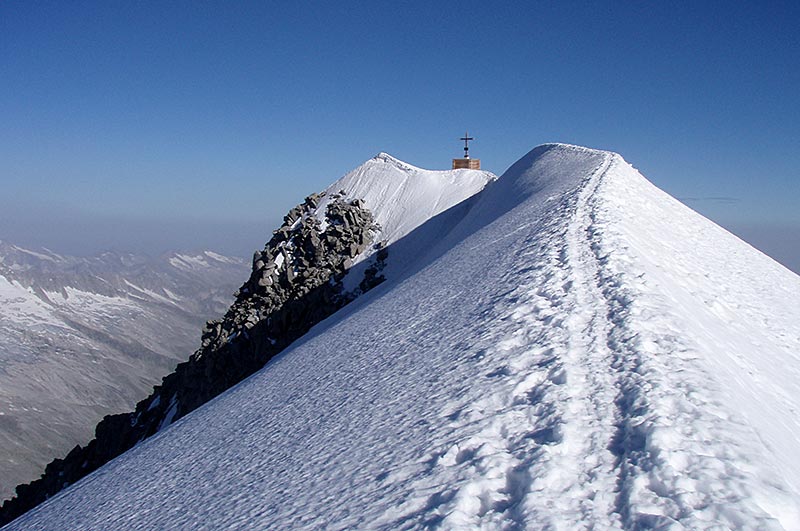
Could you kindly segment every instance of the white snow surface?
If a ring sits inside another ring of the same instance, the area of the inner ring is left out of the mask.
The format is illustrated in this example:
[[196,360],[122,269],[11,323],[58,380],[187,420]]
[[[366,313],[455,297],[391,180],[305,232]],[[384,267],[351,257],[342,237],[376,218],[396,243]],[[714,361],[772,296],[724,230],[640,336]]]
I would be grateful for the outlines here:
[[207,269],[214,266],[208,260],[229,264],[235,264],[237,260],[219,254],[212,251],[203,251],[202,253],[191,255],[177,253],[168,259],[169,263],[176,268],[188,271],[193,271]]
[[416,269],[373,290],[325,322],[258,373],[9,525],[8,529],[664,529],[800,529],[800,278],[651,185],[617,154],[554,143],[534,149],[476,197],[467,214],[440,236],[413,239],[419,257]]
[[489,171],[463,169],[453,170],[425,170],[399,160],[386,153],[380,153],[329,186],[317,209],[318,215],[322,220],[326,207],[336,193],[344,191],[348,199],[361,199],[374,216],[381,229],[374,239],[388,245],[398,241],[423,223],[478,193],[489,183],[498,178]]
[[58,326],[62,324],[53,316],[52,309],[38,297],[34,294],[32,289],[22,286],[19,282],[7,279],[4,275],[0,275],[0,308],[3,308],[3,313],[11,316],[16,324],[26,327],[40,325],[49,325]]

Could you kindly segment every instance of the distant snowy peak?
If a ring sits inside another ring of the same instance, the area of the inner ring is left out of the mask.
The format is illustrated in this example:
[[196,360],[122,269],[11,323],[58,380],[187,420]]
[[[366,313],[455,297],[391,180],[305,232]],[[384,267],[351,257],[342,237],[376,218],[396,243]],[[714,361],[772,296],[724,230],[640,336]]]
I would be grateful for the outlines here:
[[[84,257],[61,255],[46,249],[28,249],[0,240],[0,301],[16,301],[16,304],[0,304],[0,328],[8,318],[16,322],[15,315],[27,308],[41,307],[51,312],[62,306],[84,301],[107,301],[113,299],[123,306],[128,306],[127,299],[140,300],[144,298],[153,303],[174,305],[179,299],[184,302],[195,301],[204,305],[228,290],[220,291],[220,286],[240,277],[247,270],[244,259],[228,257],[209,251],[192,254],[175,252],[156,258],[136,254],[107,251],[94,256]],[[188,312],[208,315],[209,308],[194,308]],[[213,304],[217,310],[224,308],[219,301]],[[206,297],[196,298],[199,292],[205,293]]]
[[382,151],[335,182],[326,190],[318,208],[318,213],[324,213],[326,207],[337,193],[344,191],[348,199],[360,199],[372,213],[381,229],[375,240],[390,244],[400,239],[428,220],[483,190],[487,184],[497,179],[496,175],[488,171],[463,169],[455,170],[426,170],[404,162]]
[[42,260],[46,260],[54,262],[56,261],[63,260],[62,256],[52,252],[48,249],[44,248],[39,252],[33,251],[16,246],[12,245],[11,248],[15,251],[21,253],[27,254],[34,257]]
[[192,271],[220,266],[218,264],[240,264],[241,260],[225,256],[209,251],[204,251],[196,254],[172,253],[167,259],[168,263],[174,267],[185,270]]
[[240,263],[239,259],[229,257],[216,253],[212,251],[203,251],[203,254],[210,259],[218,262],[231,264]]
[[[29,328],[45,325],[63,326],[52,314],[52,309],[39,297],[35,294],[33,289],[22,285],[18,282],[0,275],[0,326],[7,320],[11,320],[20,327]],[[4,332],[0,330],[0,337]]]
[[168,264],[176,268],[193,271],[199,268],[219,267],[225,265],[242,266],[246,261],[237,257],[229,257],[207,250],[196,252],[171,252],[159,257],[150,257],[146,255],[111,251],[105,251],[92,256],[80,256],[62,255],[45,248],[29,249],[0,240],[0,273],[4,270],[18,272],[30,271],[35,274],[45,271],[57,272],[61,275],[68,271],[91,272],[95,274],[101,274],[111,271],[115,273],[134,271],[144,268],[160,268]]

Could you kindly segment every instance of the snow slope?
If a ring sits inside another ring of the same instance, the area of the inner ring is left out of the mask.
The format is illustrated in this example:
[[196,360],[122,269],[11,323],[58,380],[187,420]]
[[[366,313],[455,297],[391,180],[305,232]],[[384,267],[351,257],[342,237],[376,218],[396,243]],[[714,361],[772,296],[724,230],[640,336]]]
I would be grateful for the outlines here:
[[616,154],[565,145],[545,145],[533,150],[481,193],[461,222],[435,237],[422,227],[403,240],[417,243],[418,269],[380,286],[317,327],[309,336],[249,379],[9,525],[7,529],[524,529],[800,529],[800,377],[800,278],[654,187]]
[[[375,239],[388,245],[393,244],[427,221],[478,193],[489,183],[498,178],[488,171],[466,169],[437,171],[422,169],[399,160],[385,153],[380,153],[344,176],[327,188],[318,208],[318,215],[322,221],[325,208],[336,192],[345,191],[348,197],[363,200],[365,205],[373,214],[380,230]],[[369,253],[365,253],[357,262],[368,257]]]

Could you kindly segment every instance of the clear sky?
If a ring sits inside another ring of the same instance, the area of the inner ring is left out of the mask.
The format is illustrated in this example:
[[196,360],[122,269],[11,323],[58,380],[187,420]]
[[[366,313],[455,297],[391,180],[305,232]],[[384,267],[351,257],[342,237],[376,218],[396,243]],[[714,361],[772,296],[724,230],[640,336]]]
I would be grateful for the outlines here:
[[106,248],[159,252],[169,248],[208,248],[244,256],[263,245],[287,209],[381,151],[426,168],[446,168],[461,151],[460,137],[467,128],[476,137],[471,153],[498,175],[537,144],[559,141],[618,151],[658,186],[800,271],[800,2],[529,2],[397,2],[305,2],[5,1],[0,4],[0,239],[80,254]]

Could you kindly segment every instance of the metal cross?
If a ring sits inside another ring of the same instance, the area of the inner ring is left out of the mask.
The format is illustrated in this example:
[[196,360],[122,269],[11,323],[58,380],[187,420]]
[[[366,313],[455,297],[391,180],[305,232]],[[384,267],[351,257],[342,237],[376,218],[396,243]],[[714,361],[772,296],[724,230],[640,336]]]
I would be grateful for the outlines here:
[[470,140],[474,140],[474,138],[473,137],[469,137],[468,132],[465,132],[465,136],[459,139],[465,141],[464,152],[464,157],[465,159],[469,159],[469,155],[468,150],[469,150],[468,143]]

